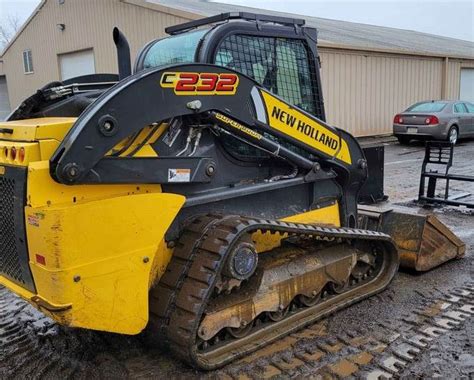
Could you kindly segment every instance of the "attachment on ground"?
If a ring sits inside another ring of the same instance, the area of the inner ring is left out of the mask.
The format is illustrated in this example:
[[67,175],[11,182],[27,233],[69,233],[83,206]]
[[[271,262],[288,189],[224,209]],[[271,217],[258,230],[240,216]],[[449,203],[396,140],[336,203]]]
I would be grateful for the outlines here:
[[465,243],[461,240],[443,223],[433,214],[424,215],[418,214],[407,208],[382,208],[367,206],[359,206],[359,227],[385,233],[391,236],[397,245],[400,255],[400,265],[405,268],[421,271],[426,271],[436,267],[449,260],[462,257],[466,248]]

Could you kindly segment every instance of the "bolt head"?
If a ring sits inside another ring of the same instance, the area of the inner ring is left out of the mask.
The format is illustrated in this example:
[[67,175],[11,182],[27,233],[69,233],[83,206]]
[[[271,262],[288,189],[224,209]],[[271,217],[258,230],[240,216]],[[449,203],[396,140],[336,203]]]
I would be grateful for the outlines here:
[[144,264],[145,263],[148,263],[149,261],[149,257],[145,256],[143,259]]
[[206,168],[206,174],[209,176],[213,176],[215,173],[216,169],[214,165],[213,164],[209,164]]
[[367,169],[367,161],[363,159],[360,159],[359,161],[359,165],[360,169],[364,169],[363,170]]
[[73,281],[75,282],[79,282],[81,279],[82,278],[78,275],[76,275],[73,277]]
[[200,100],[193,100],[195,101],[188,102],[187,105],[186,105],[188,109],[198,111],[196,110],[200,110],[202,106],[202,104]]
[[72,181],[76,179],[80,175],[80,171],[78,165],[75,163],[69,163],[64,167],[63,172],[64,176],[69,180]]

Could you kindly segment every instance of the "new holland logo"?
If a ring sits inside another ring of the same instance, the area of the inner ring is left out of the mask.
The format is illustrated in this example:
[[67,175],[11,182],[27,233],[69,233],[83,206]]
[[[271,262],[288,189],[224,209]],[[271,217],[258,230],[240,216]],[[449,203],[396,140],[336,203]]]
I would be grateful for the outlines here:
[[174,89],[174,93],[177,95],[234,95],[237,89],[239,83],[239,79],[238,75],[231,73],[215,73],[175,72],[163,72],[160,82],[161,87]]
[[347,163],[351,164],[351,157],[349,149],[346,142],[334,131],[320,123],[315,119],[284,102],[265,91],[261,90],[267,113],[270,127],[273,128],[318,151]]

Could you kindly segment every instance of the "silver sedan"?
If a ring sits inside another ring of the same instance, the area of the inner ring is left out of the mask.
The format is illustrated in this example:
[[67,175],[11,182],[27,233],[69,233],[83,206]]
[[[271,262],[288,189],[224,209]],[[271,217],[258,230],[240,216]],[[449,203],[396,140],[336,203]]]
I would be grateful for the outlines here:
[[395,115],[393,123],[393,133],[398,139],[401,144],[408,144],[412,139],[421,140],[446,140],[455,145],[459,138],[474,137],[474,104],[464,101],[439,100],[437,101],[426,101],[417,103],[411,106],[402,113]]

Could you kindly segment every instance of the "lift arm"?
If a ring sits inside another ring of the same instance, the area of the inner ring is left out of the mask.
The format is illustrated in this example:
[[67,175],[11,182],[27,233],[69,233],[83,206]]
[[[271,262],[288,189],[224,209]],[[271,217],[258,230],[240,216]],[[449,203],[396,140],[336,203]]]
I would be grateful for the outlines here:
[[[53,178],[63,184],[98,183],[166,183],[165,167],[188,168],[192,171],[191,182],[209,182],[205,169],[210,165],[217,165],[205,157],[130,158],[108,157],[107,153],[124,139],[147,126],[180,116],[187,116],[202,120],[212,121],[240,136],[242,141],[255,145],[268,144],[273,141],[274,154],[285,158],[304,170],[311,170],[316,163],[336,171],[346,185],[360,187],[366,177],[366,163],[361,149],[355,138],[346,132],[328,125],[302,110],[291,105],[262,88],[253,80],[242,74],[219,66],[202,64],[185,64],[151,69],[128,77],[105,92],[81,114],[51,159],[50,165]],[[280,141],[303,149],[309,153],[308,158],[281,146]],[[226,117],[233,122],[225,123],[222,117]],[[272,140],[264,137],[269,135],[277,138]],[[221,120],[217,119],[215,115],[222,115]],[[242,128],[234,128],[238,123]]]

